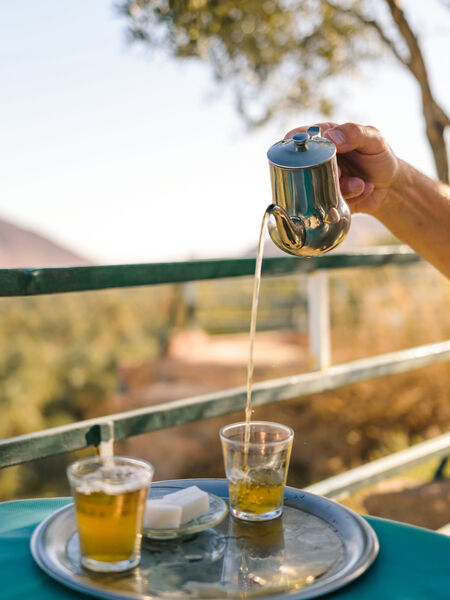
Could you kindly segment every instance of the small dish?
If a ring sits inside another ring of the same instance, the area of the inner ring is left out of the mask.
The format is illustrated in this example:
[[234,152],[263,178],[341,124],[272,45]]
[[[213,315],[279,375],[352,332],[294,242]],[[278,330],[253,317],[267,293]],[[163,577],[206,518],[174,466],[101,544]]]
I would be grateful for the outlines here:
[[[208,512],[183,524],[180,528],[174,529],[149,529],[144,527],[143,534],[144,538],[148,538],[158,540],[164,540],[175,539],[189,536],[219,524],[228,515],[228,503],[221,498],[208,492],[209,500],[209,508]],[[150,488],[149,499],[157,499],[184,488],[177,486],[159,486],[155,485]]]

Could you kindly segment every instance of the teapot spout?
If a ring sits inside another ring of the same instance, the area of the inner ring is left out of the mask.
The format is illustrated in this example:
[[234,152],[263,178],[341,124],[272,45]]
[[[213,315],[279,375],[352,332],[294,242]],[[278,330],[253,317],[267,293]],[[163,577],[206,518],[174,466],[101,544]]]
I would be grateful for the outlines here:
[[301,249],[304,245],[305,241],[305,227],[301,219],[297,217],[290,217],[284,208],[276,204],[270,204],[266,210],[270,217],[268,223],[268,230],[273,242],[283,251],[295,255],[299,255]]

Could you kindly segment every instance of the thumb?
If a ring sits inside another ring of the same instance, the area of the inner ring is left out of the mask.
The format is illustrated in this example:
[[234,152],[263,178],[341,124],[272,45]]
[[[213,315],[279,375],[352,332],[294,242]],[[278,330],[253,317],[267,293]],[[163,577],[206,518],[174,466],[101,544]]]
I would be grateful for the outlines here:
[[378,154],[388,149],[388,145],[379,131],[375,127],[358,125],[353,123],[346,123],[327,130],[323,135],[335,143],[339,153],[344,153],[356,150],[363,154]]

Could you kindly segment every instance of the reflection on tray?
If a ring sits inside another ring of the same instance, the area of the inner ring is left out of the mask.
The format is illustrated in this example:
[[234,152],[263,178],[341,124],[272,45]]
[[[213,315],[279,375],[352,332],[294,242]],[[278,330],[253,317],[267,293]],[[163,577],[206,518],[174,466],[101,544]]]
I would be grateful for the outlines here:
[[196,538],[176,543],[155,541],[146,542],[141,569],[141,577],[149,583],[145,593],[170,598],[249,598],[297,590],[313,584],[320,577],[337,569],[344,556],[342,544],[338,536],[321,520],[291,508],[285,508],[283,516],[275,520],[258,523],[246,523],[230,517],[220,528],[199,534]]
[[[248,524],[231,519],[229,525],[227,551],[224,559],[221,579],[222,595],[243,596],[250,596],[280,592],[287,590],[299,589],[314,582],[316,576],[323,574],[330,566],[326,564],[312,571],[310,565],[295,566],[286,562],[288,552],[285,543],[283,519],[277,519],[263,523]],[[192,591],[192,584],[187,587]]]

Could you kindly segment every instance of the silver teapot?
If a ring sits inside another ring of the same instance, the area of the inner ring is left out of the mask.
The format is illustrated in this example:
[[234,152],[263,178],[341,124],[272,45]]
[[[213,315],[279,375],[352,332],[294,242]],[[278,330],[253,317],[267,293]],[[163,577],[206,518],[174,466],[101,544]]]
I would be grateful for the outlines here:
[[349,229],[351,220],[350,211],[340,192],[338,171],[335,145],[329,140],[320,136],[320,127],[315,126],[309,128],[306,133],[298,133],[271,146],[267,154],[269,160],[273,199],[273,203],[266,210],[269,214],[268,228],[272,241],[282,250],[295,256],[311,256],[324,254],[334,248],[343,241]]

